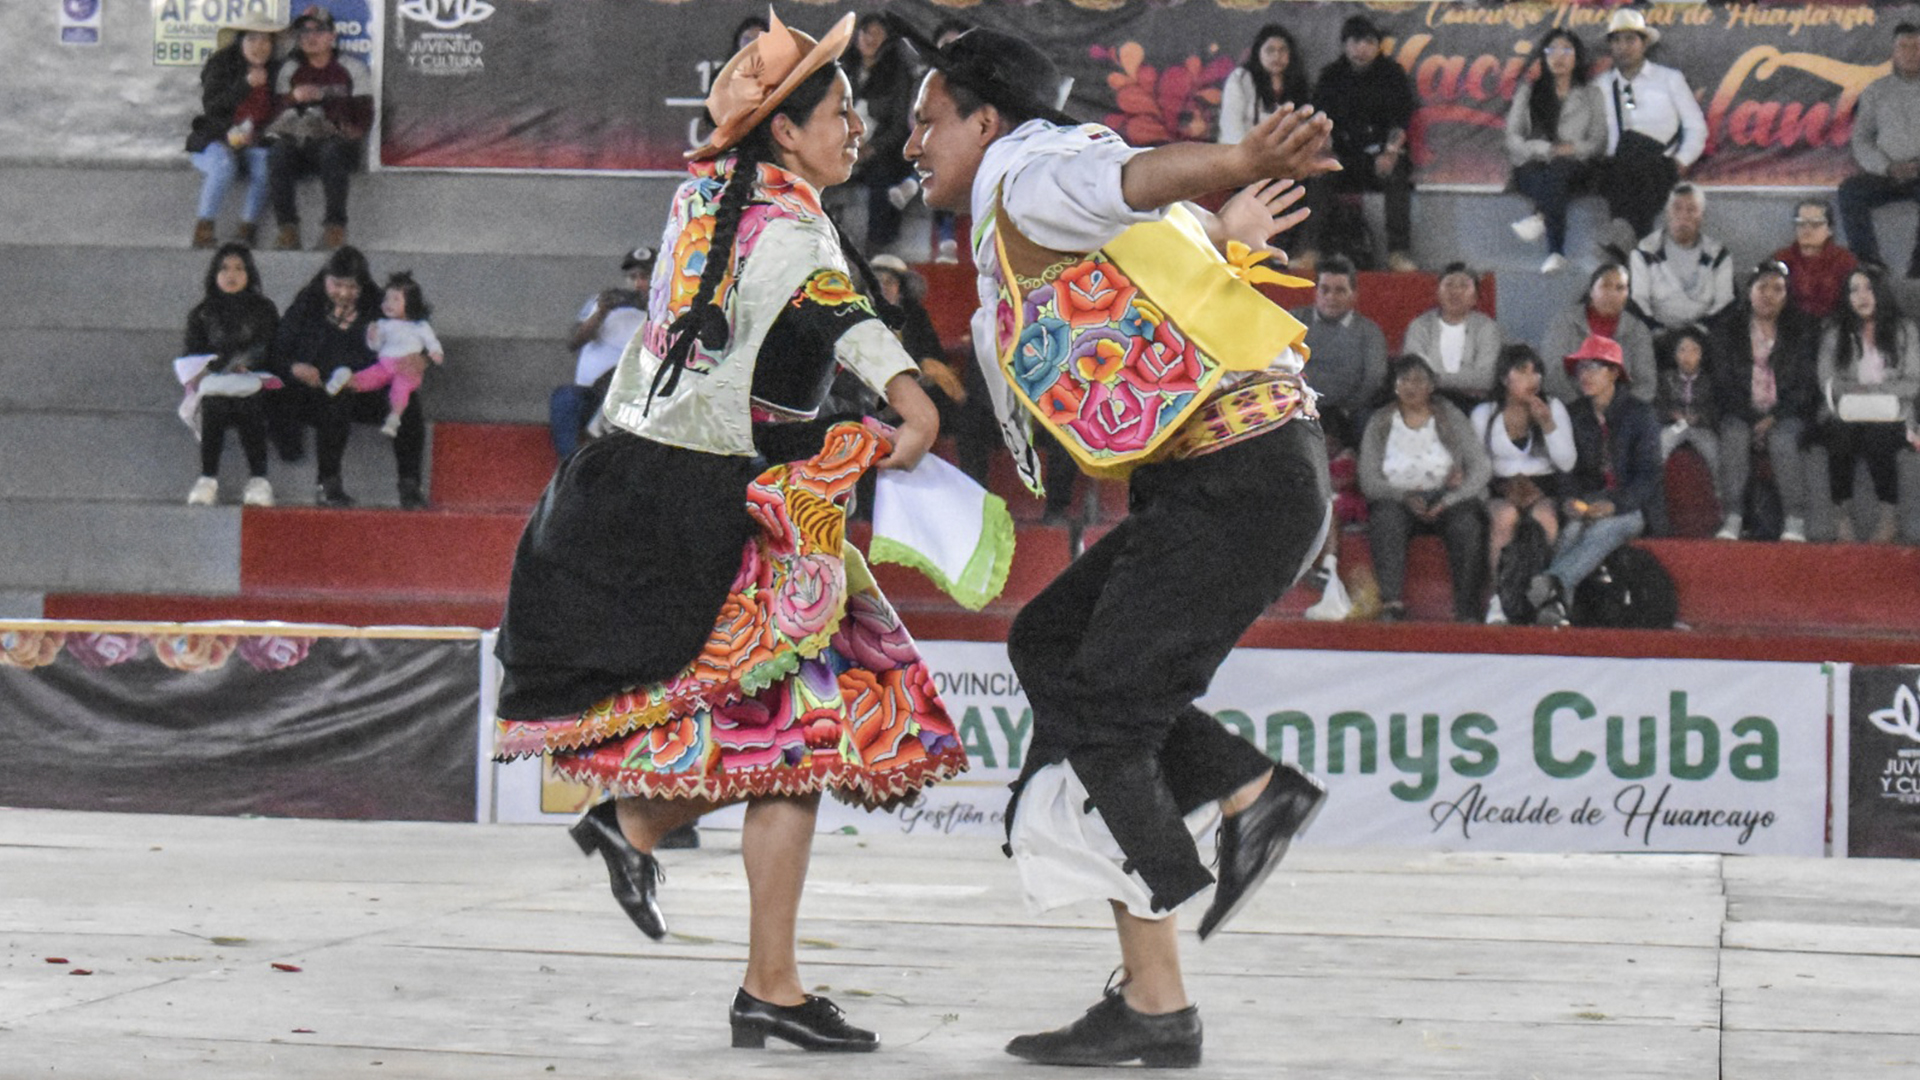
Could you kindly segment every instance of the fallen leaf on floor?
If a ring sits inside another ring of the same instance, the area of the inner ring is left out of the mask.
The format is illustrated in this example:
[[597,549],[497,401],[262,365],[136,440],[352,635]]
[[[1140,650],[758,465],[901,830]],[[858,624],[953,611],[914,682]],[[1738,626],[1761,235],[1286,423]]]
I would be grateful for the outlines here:
[[1593,1021],[1598,1021],[1608,1019],[1605,1013],[1594,1011],[1582,1011],[1574,1014],[1577,1019]]
[[270,966],[275,970],[283,972],[293,973],[297,973],[303,970],[300,966],[278,962],[273,962]]
[[802,946],[830,949],[836,949],[840,946],[836,943],[828,940],[815,938],[800,938],[797,943]]
[[69,971],[69,975],[80,976],[89,976],[95,973],[91,969],[74,968]]
[[248,939],[244,937],[216,936],[208,939],[211,943],[221,946],[236,946],[245,945],[249,943]]
[[314,1029],[300,1028],[291,1029],[291,1033],[300,1034],[314,1034]]

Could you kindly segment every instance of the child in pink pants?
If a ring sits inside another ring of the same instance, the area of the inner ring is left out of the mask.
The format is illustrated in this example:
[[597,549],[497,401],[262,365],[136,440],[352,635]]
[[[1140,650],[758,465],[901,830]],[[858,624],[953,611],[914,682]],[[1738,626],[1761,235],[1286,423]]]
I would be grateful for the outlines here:
[[397,436],[401,420],[413,393],[421,385],[422,377],[399,370],[398,361],[425,352],[435,365],[444,363],[444,352],[435,332],[426,320],[430,312],[422,291],[409,272],[393,274],[386,283],[381,311],[384,317],[368,326],[367,344],[378,356],[375,364],[356,372],[344,367],[334,369],[326,385],[328,393],[336,395],[349,386],[361,392],[387,387],[391,412],[380,430],[390,438]]

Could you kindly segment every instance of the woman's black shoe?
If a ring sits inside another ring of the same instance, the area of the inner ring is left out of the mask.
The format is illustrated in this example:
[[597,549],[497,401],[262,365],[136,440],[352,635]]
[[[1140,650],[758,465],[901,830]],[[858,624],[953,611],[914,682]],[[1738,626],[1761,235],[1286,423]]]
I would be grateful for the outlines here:
[[878,1048],[879,1040],[875,1034],[848,1024],[841,1010],[826,997],[806,995],[803,1003],[796,1006],[778,1006],[753,997],[742,988],[738,991],[730,1009],[733,1048],[764,1048],[768,1035],[787,1041],[807,1051],[868,1052]]
[[1118,987],[1113,989],[1074,1023],[1054,1031],[1016,1037],[1004,1048],[1011,1055],[1040,1064],[1075,1066],[1121,1065],[1136,1060],[1151,1068],[1192,1068],[1201,1062],[1202,1028],[1196,1005],[1174,1013],[1160,1015],[1142,1014],[1127,1005]]
[[664,918],[657,904],[656,891],[665,876],[658,862],[650,855],[639,851],[628,842],[618,827],[614,800],[606,800],[590,808],[569,830],[569,834],[584,853],[591,855],[598,851],[605,861],[614,898],[638,928],[654,940],[663,939],[666,933]]
[[1279,863],[1294,836],[1306,826],[1325,799],[1325,788],[1316,778],[1280,763],[1260,795],[1242,811],[1225,817],[1220,827],[1217,851],[1219,872],[1214,897],[1197,930],[1203,941],[1232,917]]

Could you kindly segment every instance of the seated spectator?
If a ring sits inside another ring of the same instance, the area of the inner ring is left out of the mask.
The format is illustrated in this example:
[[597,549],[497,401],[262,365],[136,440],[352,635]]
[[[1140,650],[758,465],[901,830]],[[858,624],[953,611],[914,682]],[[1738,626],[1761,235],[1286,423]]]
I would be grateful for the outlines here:
[[250,249],[236,241],[218,248],[207,268],[202,301],[188,313],[183,355],[213,357],[188,385],[199,398],[200,475],[187,496],[188,505],[212,505],[217,501],[219,468],[227,430],[234,430],[247,461],[250,478],[243,491],[244,505],[270,507],[275,501],[268,477],[268,435],[261,397],[264,388],[259,377],[275,335],[279,313],[263,293]]
[[1311,102],[1306,63],[1293,36],[1284,26],[1271,23],[1260,27],[1244,61],[1228,75],[1222,86],[1217,143],[1236,144],[1254,127],[1283,104],[1305,105]]
[[1614,66],[1599,79],[1609,128],[1607,154],[1598,165],[1595,184],[1624,233],[1614,241],[1624,248],[1650,233],[1667,194],[1706,149],[1707,125],[1694,93],[1682,72],[1647,60],[1647,51],[1659,41],[1659,31],[1647,25],[1643,11],[1623,6],[1612,11],[1606,36]]
[[1437,286],[1438,306],[1413,319],[1405,334],[1403,351],[1426,358],[1431,363],[1439,391],[1463,411],[1470,410],[1488,396],[1503,343],[1501,331],[1493,319],[1477,309],[1479,277],[1464,263],[1454,262],[1442,271]]
[[[1895,26],[1890,71],[1863,89],[1853,111],[1850,147],[1859,172],[1843,181],[1838,188],[1838,204],[1848,244],[1861,262],[1885,264],[1872,219],[1873,210],[1893,201],[1920,201],[1920,26],[1903,21]],[[1920,232],[1906,271],[1908,277],[1920,277]]]
[[1635,314],[1655,332],[1708,320],[1733,302],[1733,271],[1731,257],[1723,245],[1703,233],[1705,194],[1692,184],[1682,183],[1673,188],[1667,202],[1665,228],[1642,239],[1629,258],[1630,300]]
[[1418,269],[1411,256],[1412,167],[1408,150],[1408,131],[1415,104],[1412,84],[1404,68],[1381,55],[1381,30],[1365,15],[1353,15],[1346,20],[1341,29],[1343,56],[1323,69],[1314,88],[1313,106],[1333,120],[1332,148],[1343,169],[1310,182],[1309,190],[1314,212],[1310,219],[1320,248],[1372,264],[1373,251],[1347,250],[1355,246],[1340,239],[1341,227],[1335,218],[1347,219],[1358,210],[1352,204],[1363,191],[1384,191],[1389,270],[1402,271]]
[[918,82],[909,50],[893,37],[883,14],[873,11],[861,17],[843,64],[851,82],[854,107],[861,117],[865,130],[855,168],[844,191],[864,191],[866,204],[864,250],[871,253],[887,249],[898,237],[904,209],[918,192],[919,184],[903,152],[911,127],[912,100]]
[[277,249],[298,250],[301,245],[297,185],[302,176],[318,174],[325,195],[321,248],[334,249],[346,243],[349,178],[360,159],[373,116],[373,80],[363,62],[339,52],[332,14],[317,4],[306,9],[292,24],[296,42],[293,57],[280,69],[275,86],[279,113],[267,130],[270,145],[269,178],[278,228]]
[[627,345],[646,320],[646,294],[655,261],[655,251],[644,245],[626,253],[619,264],[628,287],[606,289],[584,301],[567,346],[578,352],[572,384],[555,388],[549,400],[550,433],[557,456],[564,460],[578,447],[585,429],[598,412],[612,374]]
[[275,113],[274,80],[283,61],[275,55],[278,36],[286,27],[257,15],[219,29],[216,47],[201,71],[202,113],[193,120],[186,148],[196,169],[204,174],[191,244],[195,248],[213,248],[216,242],[216,220],[234,179],[244,174],[248,181],[236,240],[250,246],[257,242],[258,221],[267,204],[269,177],[268,149],[261,139]]
[[1369,537],[1385,622],[1405,619],[1404,590],[1407,540],[1414,531],[1437,532],[1443,537],[1450,569],[1454,620],[1477,622],[1485,578],[1486,524],[1483,507],[1490,470],[1487,453],[1462,412],[1445,399],[1435,396],[1435,376],[1424,358],[1408,353],[1395,359],[1391,367],[1395,400],[1375,412],[1367,424],[1360,454],[1358,482],[1369,503]]
[[1793,221],[1794,241],[1771,256],[1789,267],[1789,295],[1793,304],[1812,319],[1825,319],[1837,312],[1845,298],[1848,278],[1858,264],[1854,254],[1834,240],[1832,229],[1832,211],[1828,201],[1818,198],[1805,198],[1796,203]]
[[[1538,522],[1550,545],[1557,540],[1559,530],[1558,507],[1566,474],[1576,466],[1576,448],[1568,409],[1562,402],[1544,395],[1541,359],[1531,347],[1521,344],[1502,348],[1490,399],[1474,408],[1469,424],[1489,457],[1491,470],[1487,564],[1490,577],[1497,570],[1500,554],[1513,539],[1523,515]],[[1489,600],[1485,621],[1491,624],[1503,624],[1508,620],[1496,592]]]
[[1581,396],[1570,411],[1577,457],[1562,507],[1565,524],[1556,543],[1552,563],[1530,583],[1528,599],[1536,608],[1536,625],[1566,626],[1575,588],[1615,550],[1647,531],[1648,519],[1663,492],[1657,421],[1651,407],[1631,394],[1618,392],[1629,373],[1618,341],[1593,334],[1564,360],[1579,385]]
[[[380,294],[363,255],[356,247],[344,246],[332,253],[322,270],[290,301],[281,318],[273,355],[274,370],[288,385],[278,396],[293,419],[315,428],[317,467],[317,505],[348,508],[356,503],[345,491],[340,470],[353,423],[383,425],[389,416],[387,393],[347,389],[333,396],[326,389],[327,373],[343,367],[355,372],[374,365],[376,357],[368,344],[368,329],[379,315]],[[428,505],[421,484],[426,431],[420,394],[414,393],[401,417],[394,440],[399,499],[402,508],[420,509]],[[427,357],[416,354],[395,364],[415,377],[425,372]]]
[[1560,273],[1567,265],[1565,254],[1567,212],[1572,196],[1588,184],[1593,164],[1608,144],[1606,97],[1589,79],[1589,59],[1579,37],[1566,29],[1554,28],[1541,40],[1539,73],[1516,89],[1505,123],[1506,148],[1513,167],[1512,186],[1534,204],[1535,213],[1511,224],[1518,238],[1531,244],[1545,236],[1549,253],[1541,268],[1542,274]]
[[1848,279],[1848,305],[1829,323],[1818,352],[1819,415],[1828,452],[1832,498],[1836,506],[1837,540],[1850,543],[1856,539],[1849,504],[1854,494],[1856,463],[1866,463],[1878,503],[1876,525],[1869,540],[1874,543],[1893,543],[1898,537],[1897,456],[1914,441],[1914,401],[1920,389],[1920,330],[1901,314],[1884,270],[1874,267],[1858,269]]
[[1387,352],[1384,334],[1377,323],[1356,311],[1358,280],[1352,262],[1336,255],[1321,261],[1317,269],[1314,305],[1291,313],[1306,326],[1305,343],[1312,356],[1305,373],[1309,384],[1317,393],[1321,421],[1340,446],[1357,447],[1367,411],[1386,385]]
[[369,325],[367,343],[376,356],[374,364],[357,370],[343,366],[333,370],[325,387],[331,396],[348,389],[363,392],[387,390],[388,413],[380,432],[391,439],[397,436],[401,418],[421,384],[421,375],[413,370],[413,359],[423,354],[437,366],[445,362],[443,347],[427,319],[431,310],[410,271],[392,274],[382,291],[381,318]]
[[1714,479],[1715,493],[1724,511],[1736,506],[1728,492],[1719,488],[1723,478],[1719,454],[1719,405],[1709,358],[1712,347],[1710,334],[1702,327],[1690,324],[1662,336],[1657,344],[1660,365],[1659,388],[1655,401],[1656,416],[1661,425],[1660,445],[1663,462],[1683,445],[1691,445],[1699,455]]
[[[1650,403],[1656,390],[1656,366],[1651,335],[1643,322],[1627,314],[1630,275],[1620,263],[1604,263],[1593,272],[1582,299],[1558,312],[1550,321],[1541,345],[1541,356],[1569,356],[1590,335],[1606,336],[1620,343],[1626,363],[1628,392]],[[1571,404],[1579,394],[1560,364],[1550,364],[1546,374],[1546,390],[1552,397]]]
[[1818,398],[1816,326],[1790,303],[1786,281],[1789,272],[1783,263],[1768,260],[1754,270],[1743,301],[1722,313],[1710,326],[1713,358],[1719,368],[1714,374],[1720,414],[1721,491],[1726,516],[1718,538],[1739,539],[1748,524],[1742,516],[1755,442],[1765,447],[1780,500],[1782,519],[1780,540],[1804,543],[1807,496],[1804,452],[1811,435]]

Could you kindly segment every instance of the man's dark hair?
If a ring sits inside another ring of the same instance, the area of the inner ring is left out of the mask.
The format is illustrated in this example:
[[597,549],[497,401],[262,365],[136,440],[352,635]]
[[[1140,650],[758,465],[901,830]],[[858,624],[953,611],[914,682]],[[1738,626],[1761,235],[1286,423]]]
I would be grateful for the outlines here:
[[1893,36],[1900,37],[1915,35],[1920,33],[1920,26],[1910,22],[1903,21],[1895,26],[1893,30]]
[[1357,288],[1357,271],[1351,260],[1342,255],[1334,255],[1322,259],[1318,265],[1315,276],[1316,284],[1320,278],[1328,275],[1345,276],[1351,285]]

